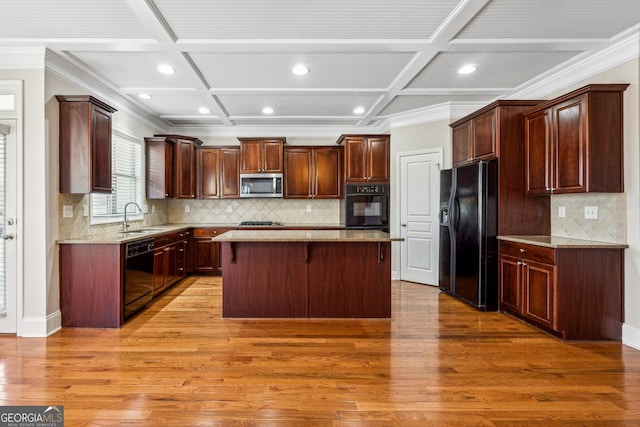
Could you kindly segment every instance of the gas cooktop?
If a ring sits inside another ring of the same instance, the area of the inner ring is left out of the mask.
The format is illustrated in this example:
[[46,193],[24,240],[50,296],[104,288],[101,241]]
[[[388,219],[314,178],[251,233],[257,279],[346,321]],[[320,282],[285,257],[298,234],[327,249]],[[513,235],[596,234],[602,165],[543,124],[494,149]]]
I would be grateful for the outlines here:
[[283,224],[279,222],[269,221],[243,221],[238,225],[243,226],[282,226]]

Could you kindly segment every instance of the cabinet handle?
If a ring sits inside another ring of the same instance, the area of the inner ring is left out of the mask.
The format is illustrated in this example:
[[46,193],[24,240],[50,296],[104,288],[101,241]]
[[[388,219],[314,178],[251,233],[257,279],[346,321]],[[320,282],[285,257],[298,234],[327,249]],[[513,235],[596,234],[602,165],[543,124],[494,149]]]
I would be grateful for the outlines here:
[[525,251],[525,249],[521,248],[518,250],[522,253],[526,252]]

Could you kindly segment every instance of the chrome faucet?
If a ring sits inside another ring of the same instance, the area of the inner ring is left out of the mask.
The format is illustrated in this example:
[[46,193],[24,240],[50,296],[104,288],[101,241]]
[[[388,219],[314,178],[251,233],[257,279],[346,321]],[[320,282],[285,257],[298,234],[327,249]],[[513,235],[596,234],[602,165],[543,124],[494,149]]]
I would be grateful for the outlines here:
[[135,205],[140,213],[142,210],[138,204],[134,202],[129,202],[125,204],[124,209],[124,211],[123,232],[127,232],[129,227],[127,215],[127,209],[129,205]]

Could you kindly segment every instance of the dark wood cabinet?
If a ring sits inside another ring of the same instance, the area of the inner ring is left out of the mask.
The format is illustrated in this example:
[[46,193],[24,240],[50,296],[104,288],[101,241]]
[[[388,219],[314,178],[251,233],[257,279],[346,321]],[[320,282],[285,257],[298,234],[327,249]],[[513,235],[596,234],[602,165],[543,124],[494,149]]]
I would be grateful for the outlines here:
[[284,198],[297,198],[340,199],[342,195],[343,182],[342,175],[342,147],[287,147],[284,151],[285,172],[284,177]]
[[452,143],[453,165],[458,166],[482,160],[486,160],[497,157],[497,134],[496,130],[497,126],[497,110],[492,108],[464,122],[453,127],[452,134]]
[[216,236],[230,230],[227,228],[195,228],[193,231],[193,272],[197,274],[214,275],[218,275],[222,273],[221,260],[221,244],[212,240]]
[[284,171],[283,162],[283,148],[286,141],[284,138],[238,138],[240,142],[240,173],[281,173]]
[[389,135],[342,135],[336,143],[344,145],[344,181],[348,183],[377,182],[388,182],[390,178],[390,139]]
[[199,139],[175,135],[157,135],[145,138],[146,151],[146,182],[147,198],[152,199],[175,198],[196,198],[196,168],[195,147],[203,143]]
[[526,191],[527,195],[539,195],[592,192],[623,192],[623,93],[628,84],[601,85],[595,84],[586,86],[556,99],[542,103],[524,112],[525,132],[525,159]]
[[70,96],[56,95],[59,105],[59,188],[61,193],[85,194],[90,193],[110,193],[112,189],[112,139],[112,114],[117,110],[97,99],[87,95]]
[[204,147],[196,149],[196,165],[197,177],[196,181],[197,195],[197,199],[230,198],[238,198],[240,194],[239,187],[239,148],[223,148]]
[[499,261],[500,269],[499,298],[499,309],[520,318],[565,340],[620,340],[622,332],[622,306],[624,259],[623,249],[600,247],[589,248],[577,247],[550,248],[529,244],[501,241]]
[[[549,198],[525,196],[523,173],[524,167],[524,127],[522,113],[541,102],[533,100],[499,100],[451,124],[453,143],[453,164],[458,166],[495,158],[498,158],[498,235],[521,235],[550,234],[550,203]],[[476,153],[470,157],[468,153]]]
[[190,231],[184,230],[159,236],[155,238],[154,262],[154,295],[164,291],[185,277],[189,268],[189,259],[191,255],[189,252],[189,247]]
[[175,197],[174,184],[174,170],[175,144],[171,141],[164,138],[155,138],[147,137],[145,140],[145,150],[146,156],[145,160],[146,170],[146,197],[149,199],[158,199],[171,198]]

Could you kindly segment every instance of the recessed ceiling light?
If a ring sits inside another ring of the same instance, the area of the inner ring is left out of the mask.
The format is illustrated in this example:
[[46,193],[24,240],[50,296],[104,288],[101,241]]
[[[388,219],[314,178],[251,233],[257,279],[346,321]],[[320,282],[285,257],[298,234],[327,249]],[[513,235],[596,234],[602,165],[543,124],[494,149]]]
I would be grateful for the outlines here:
[[366,110],[362,107],[358,107],[353,110],[354,115],[355,114],[360,115],[364,113],[365,111]]
[[147,100],[152,98],[152,96],[146,93],[139,93],[138,96],[141,99]]
[[209,114],[210,112],[210,110],[208,108],[204,107],[200,107],[198,110],[199,113],[202,114]]
[[175,73],[175,69],[170,66],[166,64],[161,64],[159,65],[158,65],[157,69],[160,73],[170,75]]
[[265,114],[272,114],[274,113],[274,109],[271,107],[267,107],[269,106],[262,108],[262,113]]
[[293,73],[297,75],[304,75],[310,72],[310,69],[304,65],[302,64],[297,64],[292,70]]
[[467,64],[458,69],[458,73],[461,74],[469,74],[475,72],[477,68],[476,65],[472,64]]

